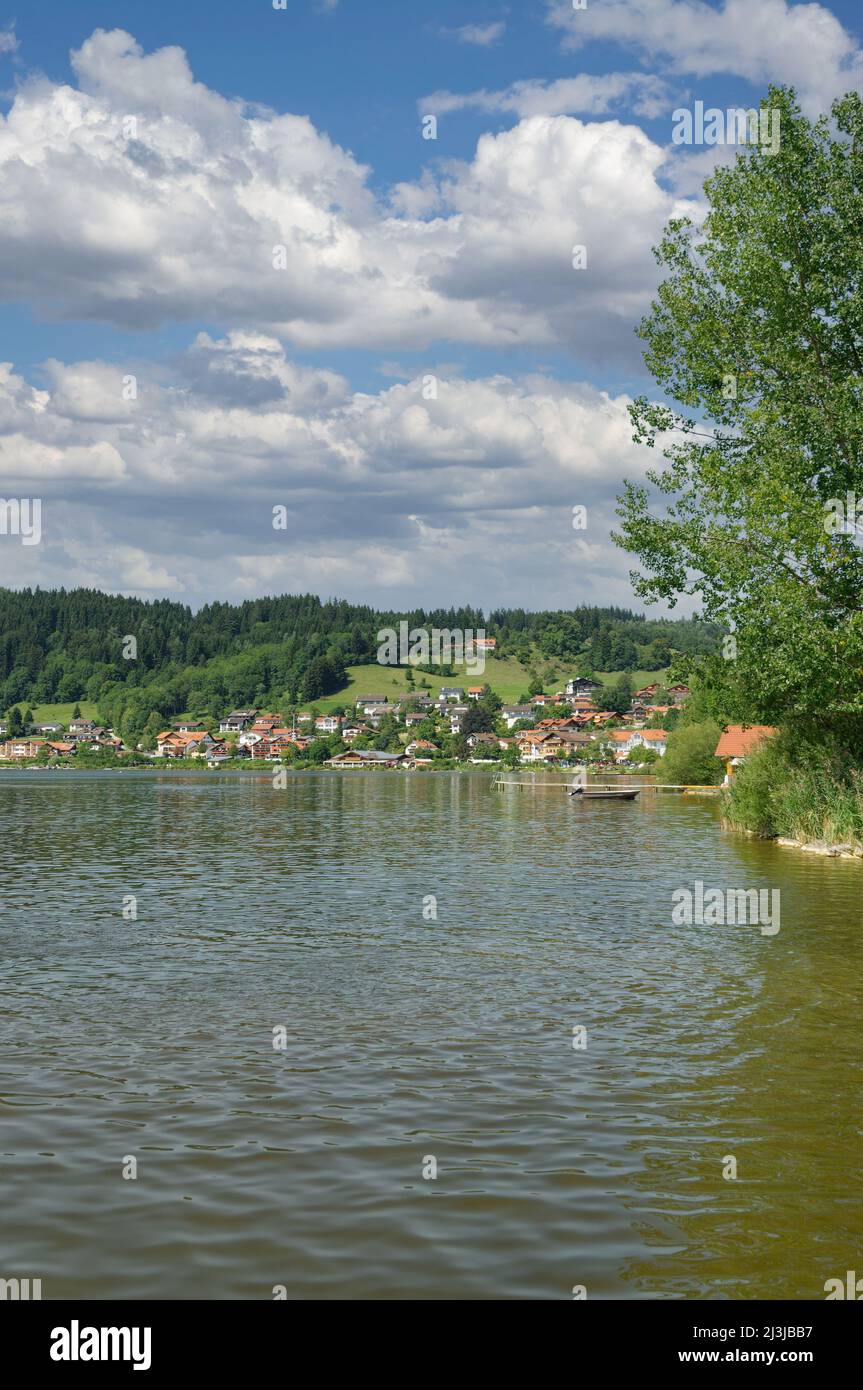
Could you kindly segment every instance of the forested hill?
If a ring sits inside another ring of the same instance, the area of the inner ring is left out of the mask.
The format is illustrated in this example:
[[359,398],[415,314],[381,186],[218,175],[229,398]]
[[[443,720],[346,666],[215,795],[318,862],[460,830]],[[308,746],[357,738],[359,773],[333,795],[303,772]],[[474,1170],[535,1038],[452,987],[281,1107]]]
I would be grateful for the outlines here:
[[[189,709],[207,709],[215,713],[240,705],[277,706],[316,699],[346,685],[345,667],[375,661],[378,631],[407,619],[411,627],[482,630],[496,638],[498,655],[524,660],[555,659],[580,671],[654,669],[668,664],[672,651],[705,652],[716,646],[717,630],[694,620],[651,620],[624,609],[583,607],[568,611],[547,612],[501,609],[487,615],[473,607],[389,612],[310,595],[267,597],[238,604],[212,603],[197,611],[168,600],[146,601],[88,590],[0,590],[0,708],[85,699],[98,702],[101,714],[132,733],[143,729],[152,714],[165,719]],[[137,659],[123,659],[124,639],[136,638]],[[493,684],[493,662],[487,667],[486,678]]]

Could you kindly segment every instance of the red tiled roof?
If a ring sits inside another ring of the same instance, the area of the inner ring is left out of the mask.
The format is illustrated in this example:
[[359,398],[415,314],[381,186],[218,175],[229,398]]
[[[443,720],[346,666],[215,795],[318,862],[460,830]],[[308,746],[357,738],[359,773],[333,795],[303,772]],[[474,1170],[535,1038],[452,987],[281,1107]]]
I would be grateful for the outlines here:
[[753,725],[746,727],[739,725],[730,725],[721,735],[715,751],[715,756],[727,758],[746,756],[751,753],[766,739],[774,735],[778,731],[772,726]]

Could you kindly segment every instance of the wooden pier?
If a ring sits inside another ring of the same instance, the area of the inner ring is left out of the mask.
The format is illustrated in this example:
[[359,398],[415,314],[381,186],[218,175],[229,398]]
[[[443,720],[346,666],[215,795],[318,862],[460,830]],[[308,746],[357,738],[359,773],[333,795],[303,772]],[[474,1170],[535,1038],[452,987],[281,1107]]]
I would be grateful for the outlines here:
[[592,790],[636,790],[640,792],[653,792],[698,793],[719,794],[723,788],[719,785],[705,784],[674,784],[636,783],[628,782],[622,777],[609,782],[580,782],[574,779],[562,780],[551,780],[543,778],[519,780],[510,780],[499,774],[494,778],[493,787],[499,789],[510,787],[535,789],[558,788],[573,790],[578,786],[585,786]]

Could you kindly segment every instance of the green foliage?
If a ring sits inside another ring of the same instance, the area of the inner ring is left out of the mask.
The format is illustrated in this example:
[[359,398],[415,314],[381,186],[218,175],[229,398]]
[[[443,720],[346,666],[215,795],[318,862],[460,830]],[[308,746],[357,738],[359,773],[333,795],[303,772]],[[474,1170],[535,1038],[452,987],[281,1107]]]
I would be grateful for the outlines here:
[[714,755],[721,731],[719,725],[713,721],[683,725],[669,735],[667,749],[662,761],[662,780],[668,784],[717,785],[723,780],[725,769],[722,760]]
[[654,516],[647,487],[627,482],[618,511],[622,523],[617,540],[642,561],[635,590],[649,600],[696,596],[707,619],[734,633],[735,646],[722,654],[691,660],[715,717],[776,724],[792,720],[801,737],[839,735],[859,761],[863,756],[863,553],[852,534],[827,529],[828,502],[863,492],[863,245],[860,232],[863,197],[863,99],[855,92],[833,105],[834,120],[807,121],[790,91],[772,88],[766,102],[782,120],[779,152],[752,145],[731,165],[719,167],[704,185],[709,211],[701,228],[682,218],[671,222],[656,255],[666,276],[641,331],[647,366],[674,405],[638,400],[631,408],[636,440],[651,447],[662,441],[666,467],[648,475],[665,509]]
[[724,795],[724,809],[729,823],[764,836],[781,835],[801,841],[823,840],[831,844],[863,845],[863,774],[853,766],[841,741],[810,742],[782,733],[766,741],[740,765]]
[[780,835],[805,841],[823,840],[829,843],[847,843],[857,846],[863,845],[863,773],[851,766],[841,742],[807,742],[786,733],[764,743],[737,768],[731,784],[724,794],[725,812],[729,823],[751,830],[764,837]]
[[[524,656],[546,672],[592,661],[594,647],[620,660],[643,653],[656,643],[689,653],[709,652],[719,633],[693,621],[648,620],[625,609],[584,607],[568,612],[527,613],[522,610],[499,610],[486,617],[474,607],[393,614],[335,600],[324,603],[312,595],[267,597],[237,605],[213,603],[194,613],[186,606],[164,600],[154,602],[84,590],[0,590],[0,709],[22,708],[27,700],[40,705],[89,701],[97,707],[99,721],[114,728],[127,742],[147,744],[178,715],[191,714],[209,724],[232,708],[250,706],[277,710],[328,698],[347,685],[346,668],[374,662],[378,631],[407,618],[412,627],[494,632],[501,649]],[[122,659],[124,635],[137,636],[138,660]],[[408,673],[391,672],[387,681],[406,682]],[[494,709],[497,697],[489,696],[481,702]]]
[[471,704],[462,721],[462,731],[465,736],[475,733],[484,732],[489,733],[495,730],[495,714],[483,700]]
[[618,714],[623,714],[629,710],[631,702],[631,693],[617,685],[603,687],[598,691],[594,692],[594,703],[601,711],[613,711]]

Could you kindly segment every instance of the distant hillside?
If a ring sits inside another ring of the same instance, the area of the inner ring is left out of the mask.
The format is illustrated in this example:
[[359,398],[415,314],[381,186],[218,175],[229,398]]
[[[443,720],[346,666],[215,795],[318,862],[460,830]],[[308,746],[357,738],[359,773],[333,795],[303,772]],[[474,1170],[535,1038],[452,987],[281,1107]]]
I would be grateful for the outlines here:
[[[283,710],[316,700],[330,705],[359,691],[347,668],[364,668],[375,685],[390,689],[396,670],[375,665],[379,630],[406,620],[412,628],[483,631],[497,639],[496,656],[488,660],[483,678],[508,698],[536,681],[548,688],[575,674],[596,671],[657,671],[667,666],[673,652],[707,652],[715,646],[719,630],[695,620],[650,619],[624,609],[583,607],[569,611],[539,612],[505,609],[486,614],[474,608],[388,612],[311,595],[267,597],[238,604],[213,603],[194,613],[185,605],[165,600],[151,602],[86,590],[0,590],[0,711],[89,702],[125,737],[150,735],[172,718],[187,713],[215,718],[232,708],[247,705]],[[135,638],[135,659],[123,659],[129,638]],[[432,685],[434,675],[465,676],[463,670],[428,673]]]

